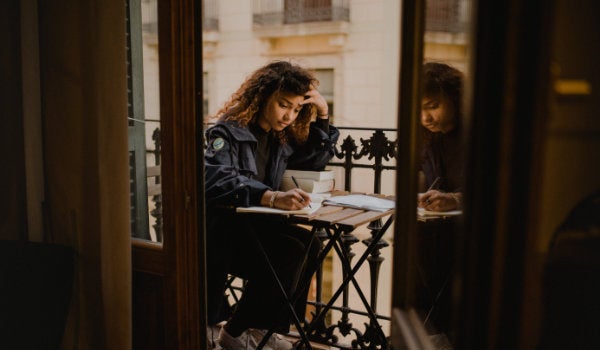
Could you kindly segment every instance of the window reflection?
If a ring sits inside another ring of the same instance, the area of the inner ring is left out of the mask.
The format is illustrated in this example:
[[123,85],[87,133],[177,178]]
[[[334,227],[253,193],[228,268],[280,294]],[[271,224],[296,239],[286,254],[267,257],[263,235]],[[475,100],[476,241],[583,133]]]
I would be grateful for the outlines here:
[[159,83],[159,56],[157,0],[143,0],[141,5],[142,27],[143,61],[143,77],[145,120],[146,159],[147,163],[148,195],[149,218],[150,228],[150,237],[152,241],[162,242],[162,201],[160,179],[160,106]]
[[420,216],[417,225],[416,280],[416,308],[426,329],[437,349],[452,349],[452,307],[453,279],[456,260],[456,237],[462,223],[462,194],[464,186],[465,133],[462,109],[465,77],[470,63],[468,34],[471,4],[471,0],[455,0],[451,1],[427,0],[426,7],[422,81],[419,122],[419,147],[418,151],[419,173],[419,210],[441,212],[437,215]]
[[129,140],[131,212],[131,227],[132,237],[157,242],[162,242],[162,215],[160,173],[160,118],[158,37],[157,0],[127,0],[128,64]]

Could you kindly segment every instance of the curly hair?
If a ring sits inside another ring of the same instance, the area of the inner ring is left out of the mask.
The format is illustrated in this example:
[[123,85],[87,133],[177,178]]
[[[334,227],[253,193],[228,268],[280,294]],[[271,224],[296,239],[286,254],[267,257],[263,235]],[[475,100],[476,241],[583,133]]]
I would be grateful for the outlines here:
[[[430,98],[441,97],[445,97],[449,99],[453,105],[456,119],[456,128],[460,128],[462,116],[462,110],[461,106],[462,102],[464,77],[462,72],[444,63],[428,62],[423,65],[422,75],[421,96]],[[422,130],[424,143],[427,144],[433,136],[432,132],[423,127]]]
[[423,70],[422,97],[432,97],[445,96],[450,100],[455,108],[455,115],[459,117],[461,116],[461,107],[463,91],[463,74],[456,69],[446,64],[442,63],[429,62],[423,65]]
[[[227,120],[234,120],[241,126],[246,126],[251,123],[255,123],[263,111],[269,98],[275,93],[287,93],[297,95],[305,95],[310,89],[312,85],[315,89],[319,83],[312,73],[298,65],[285,61],[274,61],[253,72],[231,96],[221,109],[217,111],[217,115]],[[296,120],[284,130],[278,132],[274,131],[281,144],[290,140],[300,144],[304,143],[308,136],[311,119],[316,113],[316,108],[311,105],[302,107]]]

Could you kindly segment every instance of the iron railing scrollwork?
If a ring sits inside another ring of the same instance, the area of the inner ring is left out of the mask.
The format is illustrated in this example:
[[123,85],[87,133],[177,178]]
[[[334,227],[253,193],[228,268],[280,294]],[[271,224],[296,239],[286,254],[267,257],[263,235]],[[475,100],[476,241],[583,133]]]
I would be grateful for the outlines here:
[[[162,242],[163,231],[162,204],[162,193],[158,193],[160,194],[156,194],[152,197],[152,201],[155,207],[150,211],[150,215],[154,218],[155,222],[153,225],[157,241]],[[160,152],[161,148],[161,137],[160,129],[156,128],[153,132],[152,137],[154,144],[154,148],[153,152],[156,166],[160,166],[161,162],[161,156]],[[160,186],[161,180],[161,176],[159,175],[155,177],[155,184]]]
[[[395,129],[373,128],[345,127],[338,127],[342,131],[373,131],[369,138],[360,138],[361,148],[359,149],[354,138],[349,133],[343,140],[341,145],[335,147],[335,157],[344,161],[341,162],[335,161],[330,161],[329,166],[334,167],[344,167],[344,190],[348,191],[352,191],[352,169],[357,168],[369,168],[374,170],[374,182],[373,193],[381,193],[381,177],[383,170],[395,170],[395,165],[387,164],[383,162],[390,162],[397,158],[397,142],[389,140],[384,132],[395,132]],[[365,157],[370,161],[367,164],[355,162]]]
[[[381,194],[382,176],[383,170],[396,171],[395,163],[398,153],[397,140],[390,140],[388,134],[395,133],[397,129],[346,127],[338,127],[342,135],[341,139],[335,147],[334,152],[334,159],[328,163],[328,168],[339,167],[343,168],[344,190],[352,192],[352,174],[354,169],[371,169],[373,173],[373,193]],[[341,311],[341,318],[336,322],[332,321],[330,325],[326,325],[323,318],[319,319],[317,324],[311,326],[312,332],[310,336],[311,340],[320,343],[342,348],[377,349],[388,349],[389,341],[383,335],[379,325],[372,321],[364,324],[364,330],[360,330],[350,322],[349,314],[353,314],[368,317],[368,312],[351,308],[349,304],[349,298],[350,291],[348,285],[342,289],[342,305],[338,307],[332,306],[331,310]],[[377,314],[377,306],[380,268],[385,259],[381,255],[381,249],[390,246],[385,240],[379,239],[367,259],[369,265],[370,287],[370,299],[367,303],[377,319],[389,321],[391,317]],[[345,233],[340,237],[341,247],[335,246],[338,254],[345,257],[342,261],[347,261],[342,266],[342,272],[343,280],[347,277],[351,269],[352,260],[355,255],[352,248],[354,244],[360,241],[353,233]],[[315,302],[308,302],[315,307],[317,315],[326,304],[322,299],[322,271],[320,267],[316,274],[317,294]],[[371,245],[374,236],[382,227],[381,220],[371,222],[368,228],[372,236],[361,242],[367,246]],[[349,346],[341,343],[335,331],[345,337],[354,336]],[[317,230],[317,235],[323,243],[331,237],[325,230]],[[356,134],[362,134],[366,137],[359,137],[360,147],[356,141]]]

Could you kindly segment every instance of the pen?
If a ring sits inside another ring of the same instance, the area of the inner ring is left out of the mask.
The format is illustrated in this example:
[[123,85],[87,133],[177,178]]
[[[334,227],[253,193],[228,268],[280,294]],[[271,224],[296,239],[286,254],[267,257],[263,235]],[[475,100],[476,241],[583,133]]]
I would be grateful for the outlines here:
[[[294,176],[291,176],[291,178],[296,187],[296,188],[300,188],[300,187]],[[310,204],[307,206],[310,208],[312,208]],[[301,202],[304,202],[304,199],[302,198]]]
[[434,189],[435,186],[435,184],[436,186],[440,179],[440,177],[437,177],[432,183],[429,187],[427,191],[429,191],[433,189]]
[[[434,189],[435,185],[436,186],[440,179],[440,177],[436,177],[436,178],[431,184],[427,190],[426,192],[430,191],[430,190]],[[430,204],[430,200],[428,198],[425,202],[428,204]]]

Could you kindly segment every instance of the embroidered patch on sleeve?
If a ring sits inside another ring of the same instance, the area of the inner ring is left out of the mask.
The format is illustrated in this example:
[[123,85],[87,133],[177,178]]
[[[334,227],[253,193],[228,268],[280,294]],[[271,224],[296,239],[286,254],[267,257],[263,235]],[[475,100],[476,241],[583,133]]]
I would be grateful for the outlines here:
[[225,140],[223,138],[219,137],[220,138],[217,138],[213,141],[212,146],[215,151],[217,151],[223,148],[225,144]]

